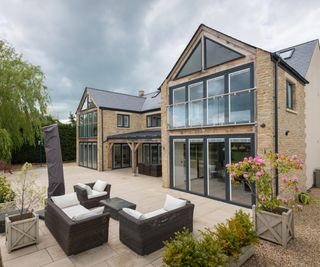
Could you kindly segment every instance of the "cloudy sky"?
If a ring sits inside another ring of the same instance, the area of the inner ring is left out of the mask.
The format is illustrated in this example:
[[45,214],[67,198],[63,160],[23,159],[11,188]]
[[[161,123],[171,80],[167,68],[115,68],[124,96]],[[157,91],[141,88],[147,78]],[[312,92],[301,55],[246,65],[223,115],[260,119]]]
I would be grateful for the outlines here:
[[272,51],[314,39],[320,38],[320,2],[316,0],[294,1],[295,0],[269,1],[257,0],[227,1],[210,0],[206,1],[186,0],[95,0],[91,1],[79,0],[0,0],[0,38],[5,40],[29,61],[40,66],[46,75],[51,99],[49,110],[52,115],[60,119],[67,119],[69,112],[75,112],[85,86],[136,94],[138,90],[153,91],[159,86],[170,70],[197,28],[201,23],[256,46]]

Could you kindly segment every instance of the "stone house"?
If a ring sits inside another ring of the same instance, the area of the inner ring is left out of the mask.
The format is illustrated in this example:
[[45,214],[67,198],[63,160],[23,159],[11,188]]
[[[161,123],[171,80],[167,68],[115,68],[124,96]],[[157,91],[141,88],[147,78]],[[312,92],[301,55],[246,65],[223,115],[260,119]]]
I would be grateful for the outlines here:
[[[254,200],[245,184],[238,186],[232,185],[224,166],[230,162],[236,162],[247,156],[262,155],[271,150],[299,155],[305,162],[304,169],[298,174],[304,179],[306,188],[312,187],[312,171],[320,166],[320,142],[320,125],[317,121],[317,114],[320,114],[320,81],[318,73],[320,65],[319,41],[317,40],[284,49],[273,53],[248,44],[201,24],[176,63],[157,91],[146,95],[132,96],[86,88],[77,111],[78,130],[77,149],[77,161],[79,165],[87,165],[84,154],[95,154],[95,164],[89,166],[101,170],[131,166],[135,175],[137,166],[140,173],[159,175],[161,168],[163,186],[168,187],[243,206],[250,206]],[[93,111],[97,115],[92,115],[91,122],[95,121],[95,138],[82,135],[84,125],[91,125],[88,114]],[[130,120],[129,127],[122,128],[120,122]],[[122,114],[130,117],[120,119]],[[150,129],[151,124],[157,127]],[[152,124],[151,120],[158,121]]]

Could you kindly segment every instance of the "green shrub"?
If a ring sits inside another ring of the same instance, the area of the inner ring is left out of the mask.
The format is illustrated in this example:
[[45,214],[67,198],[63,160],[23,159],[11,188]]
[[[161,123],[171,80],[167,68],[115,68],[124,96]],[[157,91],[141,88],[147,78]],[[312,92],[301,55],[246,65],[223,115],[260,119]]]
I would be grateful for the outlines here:
[[234,217],[230,219],[225,223],[218,224],[215,228],[215,233],[216,239],[219,245],[222,249],[223,253],[229,256],[238,257],[241,253],[242,248],[249,245],[257,243],[258,239],[256,232],[254,231],[254,227],[249,215],[245,213],[241,210],[236,212]]
[[310,194],[306,192],[303,192],[299,193],[298,197],[299,201],[301,204],[306,205],[310,204],[311,198]]
[[15,194],[11,187],[10,183],[8,183],[7,178],[4,176],[0,176],[0,203],[3,203],[13,201],[15,197]]

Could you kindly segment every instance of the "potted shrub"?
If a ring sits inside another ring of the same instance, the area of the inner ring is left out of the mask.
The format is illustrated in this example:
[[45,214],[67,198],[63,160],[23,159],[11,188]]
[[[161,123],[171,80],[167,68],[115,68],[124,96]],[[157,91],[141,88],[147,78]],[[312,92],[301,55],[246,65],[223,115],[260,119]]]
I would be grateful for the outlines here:
[[19,176],[13,182],[13,187],[15,191],[17,208],[19,208],[19,214],[5,217],[6,245],[9,253],[13,250],[38,243],[39,231],[39,217],[32,211],[36,208],[40,208],[43,206],[45,195],[45,189],[39,187],[36,183],[36,178],[28,173],[28,171],[32,165],[26,162],[22,167]]
[[195,239],[191,233],[186,230],[180,233],[178,232],[172,240],[165,242],[165,249],[163,253],[163,261],[166,266],[197,266],[201,267],[207,266],[212,267],[221,266],[236,267],[241,265],[254,254],[254,245],[258,240],[254,227],[249,215],[241,211],[237,211],[234,217],[230,219],[225,223],[221,223],[216,226],[214,230],[206,229],[204,231],[200,231],[200,239]]
[[[15,196],[14,192],[11,187],[10,183],[7,181],[7,177],[4,175],[0,175],[0,212],[4,212],[12,210],[16,209],[15,208],[15,202],[14,200]],[[12,173],[11,168],[11,166],[0,160],[0,171]]]
[[[303,162],[295,155],[290,156],[283,154],[269,152],[264,160],[260,156],[245,158],[240,162],[227,165],[227,169],[234,183],[240,176],[256,197],[256,205],[253,206],[253,216],[256,230],[259,237],[263,239],[268,240],[286,247],[287,243],[294,237],[294,229],[293,208],[303,208],[299,203],[298,196],[300,191],[299,186],[299,178],[292,175],[293,171],[302,170]],[[274,169],[278,169],[278,175],[282,182],[280,189],[280,194],[276,196],[274,188]]]

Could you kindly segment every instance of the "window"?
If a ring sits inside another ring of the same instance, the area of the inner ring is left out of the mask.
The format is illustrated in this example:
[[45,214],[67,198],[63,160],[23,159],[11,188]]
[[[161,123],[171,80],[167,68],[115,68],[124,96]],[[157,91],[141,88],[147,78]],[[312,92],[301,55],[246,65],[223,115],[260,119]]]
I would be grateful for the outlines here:
[[161,125],[161,114],[156,114],[152,115],[148,115],[147,118],[147,128],[156,127],[160,127]]
[[221,76],[214,78],[207,81],[207,94],[208,98],[207,105],[207,123],[210,124],[223,124],[225,121],[225,105],[224,96],[216,97],[215,96],[223,95],[225,92],[225,81],[224,76]]
[[294,85],[291,83],[287,81],[286,84],[286,107],[289,109],[294,110],[294,93],[295,95]]
[[118,114],[117,117],[117,127],[120,127],[129,128],[130,121],[129,116],[129,115]]
[[161,165],[161,144],[156,143],[154,144],[143,144],[142,155],[142,162],[146,165]]
[[211,40],[207,38],[205,38],[205,48],[206,46],[205,55],[205,67],[207,68],[221,64],[225,62],[233,60],[243,56],[241,54]]
[[202,125],[203,123],[203,82],[199,82],[201,83],[192,84],[188,86],[189,104],[189,125],[191,126]]
[[192,52],[187,60],[184,64],[177,76],[177,78],[183,77],[190,74],[200,71],[201,71],[202,67],[202,54],[201,43],[200,41]]
[[283,59],[288,59],[292,57],[294,50],[295,49],[291,49],[286,51],[280,52],[280,57]]
[[79,137],[82,138],[95,138],[97,135],[97,112],[95,111],[87,113],[81,114],[80,113],[79,124]]
[[83,103],[83,105],[81,109],[82,110],[90,109],[91,108],[95,107],[95,106],[92,100],[89,95],[85,98],[85,99]]
[[186,99],[186,94],[185,87],[181,87],[173,89],[172,94],[172,100],[173,104],[175,104],[172,108],[172,118],[171,116],[173,128],[174,127],[181,127],[185,126],[186,122],[186,103],[185,105]]

